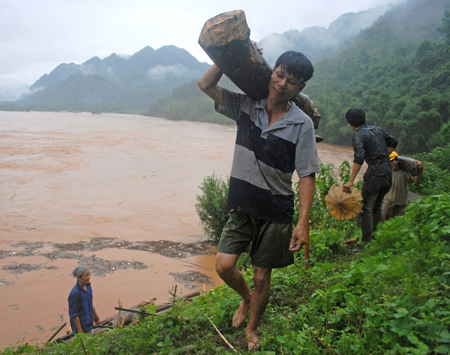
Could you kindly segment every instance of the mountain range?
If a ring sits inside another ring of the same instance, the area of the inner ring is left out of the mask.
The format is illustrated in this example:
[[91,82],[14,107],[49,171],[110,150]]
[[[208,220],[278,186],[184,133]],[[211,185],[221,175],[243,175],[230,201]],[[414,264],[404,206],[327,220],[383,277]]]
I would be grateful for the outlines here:
[[[127,58],[114,53],[103,59],[94,57],[81,64],[69,63],[60,64],[50,74],[45,74],[30,87],[31,94],[16,101],[13,105],[25,106],[32,109],[89,111],[94,109],[111,112],[142,112],[155,100],[169,95],[171,90],[199,77],[210,66],[206,63],[201,63],[184,49],[173,46],[164,46],[156,50],[148,46]],[[371,26],[376,19],[386,11],[389,7],[377,7],[376,9],[342,15],[326,29],[322,27],[313,27],[305,29],[301,32],[293,30],[281,34],[273,34],[261,40],[260,44],[264,47],[264,56],[269,63],[274,62],[281,52],[288,49],[302,51],[308,55],[313,56],[330,48],[335,48],[346,40],[356,35],[362,30]]]
[[156,50],[149,46],[146,47],[128,58],[122,57],[114,53],[102,60],[98,57],[94,57],[79,65],[73,63],[67,64],[61,64],[57,67],[49,74],[45,74],[30,87],[31,91],[34,92],[41,90],[58,83],[73,75],[101,75],[113,81],[115,74],[132,74],[146,76],[157,79],[169,75],[184,77],[188,79],[196,78],[204,72],[208,66],[206,63],[199,63],[196,59],[185,50],[171,45],[169,46],[164,46]]

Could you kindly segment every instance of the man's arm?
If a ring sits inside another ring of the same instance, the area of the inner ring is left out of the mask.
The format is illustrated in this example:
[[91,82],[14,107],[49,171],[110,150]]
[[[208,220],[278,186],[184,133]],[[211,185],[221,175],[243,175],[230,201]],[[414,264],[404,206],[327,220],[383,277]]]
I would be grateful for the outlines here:
[[73,319],[75,325],[77,330],[77,333],[83,333],[83,330],[81,326],[80,320],[78,316],[75,316]]
[[198,86],[202,92],[203,92],[215,101],[219,105],[223,106],[223,100],[222,87],[217,85],[222,76],[223,76],[223,72],[213,63],[208,69],[201,77],[198,82]]
[[299,180],[299,218],[297,226],[294,228],[289,250],[294,251],[299,251],[309,240],[309,214],[312,203],[314,198],[315,186],[315,175],[314,173],[308,176],[302,177]]
[[96,311],[95,307],[93,307],[94,320],[94,324],[97,325],[99,322],[99,317]]
[[351,173],[350,179],[347,183],[343,185],[343,191],[349,193],[351,193],[351,189],[350,189],[353,184],[356,177],[360,170],[362,165],[357,163],[353,163]]
[[418,175],[416,176],[411,176],[411,180],[416,183],[417,183],[421,180],[422,176],[422,172],[424,168],[423,165],[423,163],[419,161],[418,164]]
[[388,148],[388,154],[391,154],[397,146],[398,144],[398,140],[389,134],[384,131],[383,131],[385,135],[385,141]]

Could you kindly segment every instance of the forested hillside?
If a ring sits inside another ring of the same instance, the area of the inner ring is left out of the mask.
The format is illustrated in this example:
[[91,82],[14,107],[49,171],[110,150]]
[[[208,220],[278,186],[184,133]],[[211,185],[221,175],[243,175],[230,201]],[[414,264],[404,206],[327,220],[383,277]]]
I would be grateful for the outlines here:
[[446,143],[439,131],[443,124],[449,122],[450,110],[450,53],[448,49],[450,42],[450,13],[442,11],[442,17],[436,9],[450,9],[450,1],[414,0],[389,12],[371,28],[363,32],[351,46],[334,57],[315,63],[315,78],[307,86],[307,90],[322,114],[319,131],[328,143],[350,144],[353,132],[346,122],[344,117],[346,110],[352,107],[362,107],[367,113],[368,123],[378,125],[400,139],[399,147],[403,153],[413,153],[431,149]]
[[[167,97],[161,98],[152,103],[144,115],[154,117],[161,117],[176,120],[185,120],[207,122],[225,124],[233,124],[232,120],[222,115],[215,112],[212,100],[199,90],[197,84],[197,80],[194,80],[178,88],[173,89],[171,94]],[[224,87],[235,91],[240,91],[227,77],[222,77],[220,84]]]
[[[358,36],[339,53],[319,62],[314,62],[315,74],[304,90],[311,98],[322,114],[318,132],[329,143],[350,145],[353,132],[344,119],[345,112],[352,107],[359,107],[367,111],[367,123],[378,125],[399,139],[399,148],[402,154],[422,152],[447,144],[443,133],[438,131],[450,120],[450,50],[450,14],[445,12],[450,10],[450,0],[409,0],[404,4],[394,7],[383,16],[370,28],[364,31]],[[171,95],[152,104],[146,114],[174,119],[196,119],[202,121],[221,122],[219,116],[214,113],[212,102],[199,92],[194,83],[190,83],[183,88],[176,89]],[[221,80],[221,85],[225,82],[226,78]]]

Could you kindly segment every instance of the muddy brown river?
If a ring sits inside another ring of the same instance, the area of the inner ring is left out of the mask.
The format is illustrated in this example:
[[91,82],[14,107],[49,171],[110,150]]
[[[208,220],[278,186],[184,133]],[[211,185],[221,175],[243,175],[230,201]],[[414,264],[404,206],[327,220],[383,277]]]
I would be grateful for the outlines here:
[[[81,262],[91,269],[94,304],[101,319],[112,316],[119,301],[126,308],[145,300],[155,298],[164,303],[170,296],[169,292],[176,284],[178,296],[197,290],[208,290],[222,283],[214,271],[214,247],[203,234],[194,206],[203,177],[214,173],[224,178],[230,173],[236,127],[203,123],[178,121],[132,115],[112,114],[24,112],[0,112],[0,349],[17,342],[34,344],[46,341],[66,321],[67,325],[58,336],[70,329],[67,297],[76,280],[71,275],[72,269]],[[338,166],[344,160],[352,160],[352,149],[319,143],[319,153],[322,163]]]

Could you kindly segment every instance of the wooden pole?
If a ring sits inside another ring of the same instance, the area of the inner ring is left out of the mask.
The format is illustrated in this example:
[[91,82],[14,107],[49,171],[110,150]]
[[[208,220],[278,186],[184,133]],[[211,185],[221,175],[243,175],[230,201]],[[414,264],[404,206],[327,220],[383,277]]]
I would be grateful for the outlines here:
[[50,337],[50,339],[46,342],[51,342],[58,333],[66,326],[66,322]]
[[141,310],[136,310],[130,309],[119,307],[114,307],[116,310],[129,312],[142,314],[142,315],[146,316],[150,316],[150,315],[154,316],[158,316],[158,314],[149,313],[145,311]]

